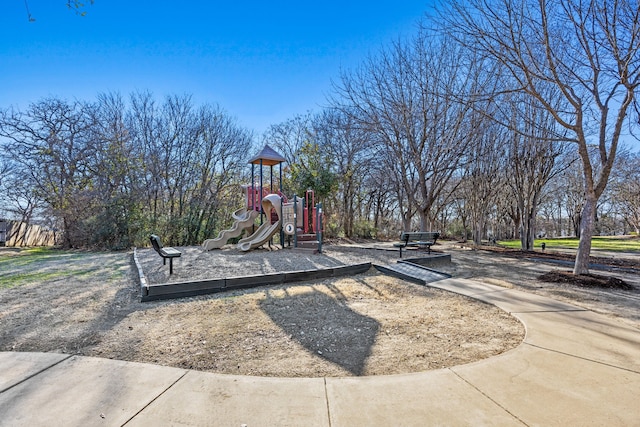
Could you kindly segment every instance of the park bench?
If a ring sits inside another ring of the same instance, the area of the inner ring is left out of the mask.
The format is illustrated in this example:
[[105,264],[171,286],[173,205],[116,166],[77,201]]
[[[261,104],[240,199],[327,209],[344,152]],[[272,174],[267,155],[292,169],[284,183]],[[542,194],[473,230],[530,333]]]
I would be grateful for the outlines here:
[[154,249],[163,259],[163,265],[166,265],[166,259],[168,258],[170,262],[170,276],[173,272],[173,258],[181,257],[181,252],[174,248],[170,247],[163,247],[160,239],[158,235],[150,234],[150,240],[152,245]]
[[400,251],[400,258],[402,258],[402,249],[407,247],[411,247],[426,248],[430,255],[430,249],[436,242],[439,236],[439,232],[402,232],[400,236],[400,242],[394,243],[394,247],[398,247]]

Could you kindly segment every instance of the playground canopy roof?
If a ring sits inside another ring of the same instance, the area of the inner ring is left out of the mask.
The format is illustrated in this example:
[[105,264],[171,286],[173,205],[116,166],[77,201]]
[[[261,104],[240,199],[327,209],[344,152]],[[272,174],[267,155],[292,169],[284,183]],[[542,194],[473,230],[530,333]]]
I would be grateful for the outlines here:
[[271,166],[279,164],[287,160],[275,151],[266,143],[264,147],[257,155],[250,159],[248,163],[253,164],[261,164],[265,166]]

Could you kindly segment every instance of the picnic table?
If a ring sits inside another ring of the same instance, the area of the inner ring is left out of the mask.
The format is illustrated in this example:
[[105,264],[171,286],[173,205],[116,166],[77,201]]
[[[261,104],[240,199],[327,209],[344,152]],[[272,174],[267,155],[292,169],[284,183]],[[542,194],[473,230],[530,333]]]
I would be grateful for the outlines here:
[[400,236],[400,242],[394,243],[394,247],[398,247],[400,251],[400,258],[402,258],[402,249],[408,247],[416,247],[426,249],[430,255],[430,249],[436,242],[439,237],[440,232],[402,232]]

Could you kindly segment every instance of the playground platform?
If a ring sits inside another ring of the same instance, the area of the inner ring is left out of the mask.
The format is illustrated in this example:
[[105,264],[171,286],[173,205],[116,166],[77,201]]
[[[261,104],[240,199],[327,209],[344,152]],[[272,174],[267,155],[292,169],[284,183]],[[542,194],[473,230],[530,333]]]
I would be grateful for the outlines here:
[[523,426],[540,425],[551,426],[584,425],[637,426],[640,419],[637,397],[640,392],[640,331],[610,318],[576,306],[538,295],[470,280],[449,278],[430,283],[435,287],[465,295],[497,306],[517,317],[526,327],[526,338],[518,347],[503,354],[474,363],[421,373],[388,376],[344,378],[271,378],[225,375],[113,360],[56,354],[0,352],[0,426],[62,425],[67,426],[146,426],[169,425],[202,426],[422,426],[426,425]]

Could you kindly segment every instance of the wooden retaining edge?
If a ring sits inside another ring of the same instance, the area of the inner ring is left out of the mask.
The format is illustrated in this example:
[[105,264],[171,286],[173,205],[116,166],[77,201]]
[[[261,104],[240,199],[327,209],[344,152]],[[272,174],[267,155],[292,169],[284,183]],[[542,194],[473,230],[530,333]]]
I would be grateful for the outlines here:
[[138,275],[140,283],[142,295],[144,295],[148,294],[149,285],[138,260],[136,247],[134,247],[133,252],[133,259],[138,272]]
[[[366,263],[313,270],[304,270],[281,273],[276,273],[254,276],[233,277],[221,279],[208,279],[185,282],[157,284],[151,285],[147,283],[141,287],[142,291],[141,301],[144,302],[157,300],[187,297],[255,287],[288,283],[331,277],[338,277],[363,273],[369,270],[373,264]],[[142,269],[138,270],[142,275]]]

